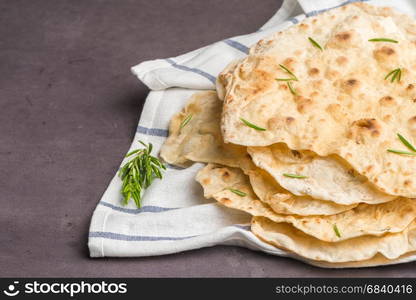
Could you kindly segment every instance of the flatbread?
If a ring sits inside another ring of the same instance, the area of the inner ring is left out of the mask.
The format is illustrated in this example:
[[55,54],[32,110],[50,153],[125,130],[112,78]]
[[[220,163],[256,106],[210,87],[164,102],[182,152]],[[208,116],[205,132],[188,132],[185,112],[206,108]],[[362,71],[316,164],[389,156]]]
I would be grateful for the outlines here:
[[317,261],[324,261],[334,263],[338,263],[369,260],[379,254],[389,259],[397,259],[402,255],[416,250],[416,223],[412,222],[404,231],[396,233],[391,233],[381,236],[363,236],[334,243],[327,242],[320,240],[308,235],[286,223],[276,223],[264,217],[253,217],[252,221],[251,230],[254,234],[262,240],[279,248],[291,251],[305,258]]
[[[379,191],[362,176],[358,176],[343,160],[332,157],[321,158],[309,151],[291,151],[282,144],[274,145],[270,147],[248,147],[253,160],[248,156],[246,147],[232,144],[225,144],[222,139],[220,128],[221,102],[213,91],[194,93],[182,111],[174,116],[170,125],[170,134],[161,151],[161,157],[169,163],[184,166],[188,165],[193,161],[220,164],[233,167],[241,167],[245,173],[250,174],[250,180],[257,195],[272,206],[279,213],[293,213],[302,215],[319,214],[325,215],[338,213],[352,208],[354,204],[362,202],[373,204],[389,201],[395,198]],[[294,173],[299,172],[308,176],[308,179],[302,180],[284,177],[282,173]],[[258,166],[269,172],[276,179],[272,181],[266,172],[262,172],[253,165],[253,161]],[[181,130],[180,125],[189,114],[193,117]],[[295,197],[286,191],[282,187],[294,194],[302,197]],[[311,197],[328,201],[312,200]],[[281,201],[283,196],[287,201]],[[267,196],[262,190],[267,192]]]
[[[286,143],[291,150],[310,150],[321,156],[336,154],[345,159],[356,171],[365,176],[383,192],[397,196],[416,197],[416,183],[413,177],[416,170],[416,157],[391,153],[387,149],[408,150],[395,134],[400,133],[412,143],[416,144],[416,65],[416,23],[408,17],[385,8],[379,8],[364,4],[350,4],[307,19],[301,23],[260,41],[250,49],[250,54],[224,75],[225,93],[221,127],[225,142],[248,146],[266,146],[276,143]],[[276,78],[294,78],[278,65],[283,65],[296,75],[297,81],[290,81],[297,95],[293,95],[285,81],[276,81]],[[387,73],[401,67],[401,79],[391,82],[392,76],[385,80]],[[399,43],[379,42],[369,42],[375,38],[391,38]],[[261,131],[245,125],[240,118],[267,130]],[[325,49],[320,50],[309,41],[309,36]]]
[[[196,179],[204,187],[204,196],[208,198],[213,198],[224,205],[231,208],[238,209],[249,213],[254,216],[260,216],[265,217],[275,222],[284,222],[289,223],[305,233],[323,241],[332,242],[337,242],[365,235],[383,235],[389,232],[401,232],[416,218],[416,201],[405,198],[398,199],[387,203],[376,205],[360,204],[355,208],[335,215],[325,216],[301,216],[277,214],[265,203],[259,200],[250,186],[248,178],[238,169],[223,167],[217,165],[209,164],[198,172]],[[234,191],[240,191],[240,195]]]
[[[379,190],[363,176],[354,171],[345,161],[334,155],[325,157],[321,157],[310,151],[295,151],[288,149],[286,145],[281,143],[265,147],[248,147],[248,152],[251,156],[255,165],[265,170],[284,188],[288,191],[296,195],[301,196],[307,195],[317,199],[332,201],[339,204],[346,205],[358,203],[363,203],[376,204],[390,201],[397,197],[383,193]],[[303,179],[298,179],[285,176],[284,174],[294,174],[306,176],[308,177]]]
[[252,188],[255,193],[260,200],[268,204],[273,211],[280,214],[292,214],[305,216],[312,215],[334,215],[351,209],[357,206],[359,204],[341,205],[334,202],[318,200],[308,196],[297,196],[289,193],[284,189],[265,171],[259,168],[253,168],[253,169],[243,171],[249,176],[249,180]]

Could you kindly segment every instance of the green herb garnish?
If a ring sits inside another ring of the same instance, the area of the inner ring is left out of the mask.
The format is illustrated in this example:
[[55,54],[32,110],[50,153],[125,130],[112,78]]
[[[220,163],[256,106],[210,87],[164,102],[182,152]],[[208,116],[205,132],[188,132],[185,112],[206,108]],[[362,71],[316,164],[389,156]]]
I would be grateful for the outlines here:
[[239,119],[247,126],[259,131],[266,131],[266,129],[258,126],[242,118]]
[[393,82],[397,79],[398,83],[401,79],[401,73],[402,73],[400,68],[396,68],[398,69],[395,69],[390,72],[386,75],[384,79],[387,80],[391,75],[391,77],[390,81]]
[[288,68],[281,64],[279,64],[280,68],[281,68],[285,71],[290,75],[292,76],[292,80],[298,81],[298,80],[294,73],[289,70]]
[[338,238],[341,238],[341,235],[339,230],[336,224],[334,224],[333,227],[333,229],[335,233]]
[[310,37],[308,37],[308,39],[311,43],[311,44],[322,51],[323,51],[323,49],[315,40]]
[[398,150],[392,149],[387,149],[387,151],[392,153],[399,154],[407,155],[416,156],[416,153],[414,152],[410,152]]
[[230,188],[227,189],[232,192],[241,197],[245,197],[247,195],[246,193],[236,189]]
[[400,134],[398,133],[397,135],[400,140],[405,146],[411,150],[411,151],[416,152],[416,148],[408,141]]
[[374,42],[385,42],[398,43],[398,41],[396,40],[391,39],[387,38],[372,38],[374,39],[370,39],[367,41]]
[[297,94],[291,83],[292,82],[287,82],[288,87],[291,93],[296,96]]
[[188,114],[187,118],[186,116],[180,125],[180,129],[181,129],[187,125],[191,120],[193,116],[191,113],[189,116]]
[[283,176],[293,178],[301,179],[308,178],[307,176],[295,174],[285,173],[283,173]]
[[166,168],[159,160],[159,159],[151,155],[152,148],[152,144],[147,145],[141,141],[139,142],[146,148],[139,149],[132,151],[125,156],[126,158],[134,155],[136,155],[119,170],[119,175],[123,183],[122,184],[121,194],[123,195],[124,200],[123,204],[126,206],[132,197],[136,205],[139,209],[141,206],[141,198],[145,189],[149,187],[155,178],[162,179],[161,169],[166,170]]

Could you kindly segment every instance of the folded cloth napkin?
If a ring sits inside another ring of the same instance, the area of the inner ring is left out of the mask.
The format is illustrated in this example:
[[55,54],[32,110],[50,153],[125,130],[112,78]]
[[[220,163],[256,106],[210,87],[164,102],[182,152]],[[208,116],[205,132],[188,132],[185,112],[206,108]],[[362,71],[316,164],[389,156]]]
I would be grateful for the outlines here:
[[[261,241],[250,232],[250,216],[245,213],[224,207],[204,198],[202,189],[195,180],[196,173],[204,165],[197,163],[186,169],[169,166],[162,180],[155,180],[142,199],[142,209],[136,209],[133,202],[123,207],[120,192],[121,182],[117,174],[112,180],[93,213],[90,228],[88,245],[91,257],[135,257],[161,255],[216,245],[236,245],[266,252],[271,254],[305,260],[296,255],[273,247]],[[165,59],[158,59],[141,63],[132,68],[132,72],[152,90],[147,97],[130,151],[141,147],[139,140],[152,143],[156,154],[168,135],[168,127],[171,117],[183,107],[185,102],[194,92],[204,89],[215,89],[215,78],[230,61],[246,56],[250,47],[262,38],[274,32],[282,30],[301,21],[306,17],[315,15],[332,8],[359,1],[323,0],[312,1],[306,0],[285,0],[281,7],[269,21],[256,32],[223,40],[177,57]],[[411,0],[391,1],[376,0],[367,2],[377,5],[393,6],[409,14],[416,13],[416,6]],[[397,262],[403,262],[416,259],[412,256]]]

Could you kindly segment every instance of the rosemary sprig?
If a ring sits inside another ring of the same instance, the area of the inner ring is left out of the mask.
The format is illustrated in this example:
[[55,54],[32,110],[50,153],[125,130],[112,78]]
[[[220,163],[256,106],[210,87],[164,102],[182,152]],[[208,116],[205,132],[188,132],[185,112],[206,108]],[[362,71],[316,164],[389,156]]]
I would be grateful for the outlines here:
[[237,189],[229,188],[227,189],[232,192],[241,197],[245,197],[247,194],[244,192]]
[[258,126],[242,118],[239,119],[247,126],[259,131],[266,131],[266,129]]
[[315,40],[310,37],[308,37],[308,39],[314,47],[315,47],[321,50],[322,52],[323,50],[323,49]]
[[395,69],[390,72],[386,75],[384,79],[387,80],[391,75],[391,77],[390,81],[393,82],[397,79],[398,83],[401,79],[401,73],[402,73],[400,68],[396,68],[398,69]]
[[398,41],[396,40],[391,39],[387,38],[372,38],[374,39],[370,39],[367,41],[374,42],[385,42],[398,43]]
[[296,96],[298,95],[294,88],[293,87],[291,83],[292,82],[287,82],[287,85],[291,93]]
[[409,149],[414,152],[416,152],[416,148],[408,141],[400,134],[398,132],[397,135],[401,142]]
[[193,116],[191,113],[190,115],[186,116],[183,121],[182,121],[180,125],[180,129],[181,129],[187,125],[191,120]]
[[298,81],[298,79],[295,74],[286,67],[284,65],[280,64],[279,63],[280,68],[281,68],[285,71],[290,75],[292,76],[292,79],[290,80]]
[[341,234],[336,224],[334,224],[333,227],[333,229],[335,233],[338,238],[341,238]]
[[283,176],[291,178],[295,178],[300,179],[308,178],[307,176],[295,174],[285,173],[283,173]]
[[166,167],[159,161],[159,159],[151,155],[152,147],[151,142],[147,145],[141,141],[139,142],[145,147],[143,148],[132,151],[126,155],[126,158],[135,155],[131,160],[124,164],[119,171],[119,175],[122,181],[122,186],[121,193],[124,199],[123,204],[126,206],[132,197],[136,205],[139,209],[141,206],[141,198],[144,190],[150,186],[155,178],[163,179],[161,169],[166,171]]
[[392,149],[387,149],[387,151],[392,153],[399,154],[414,156],[416,156],[416,153],[412,152],[398,150]]

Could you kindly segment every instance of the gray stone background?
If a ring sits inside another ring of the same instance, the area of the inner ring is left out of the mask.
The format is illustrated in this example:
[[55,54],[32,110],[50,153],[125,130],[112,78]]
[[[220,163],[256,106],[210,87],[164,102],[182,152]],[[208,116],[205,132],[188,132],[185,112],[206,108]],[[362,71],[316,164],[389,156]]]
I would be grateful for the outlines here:
[[0,276],[133,276],[137,277],[184,276],[242,276],[246,277],[281,276],[416,276],[415,263],[387,267],[356,270],[331,270],[315,268],[290,259],[275,257],[241,248],[220,246],[160,257],[117,259],[89,259],[87,248],[87,233],[92,212],[130,145],[148,89],[130,74],[129,67],[145,60],[174,56],[228,37],[255,31],[275,12],[282,2],[277,0],[135,0],[41,0],[35,1],[13,0],[0,0],[0,272]]

